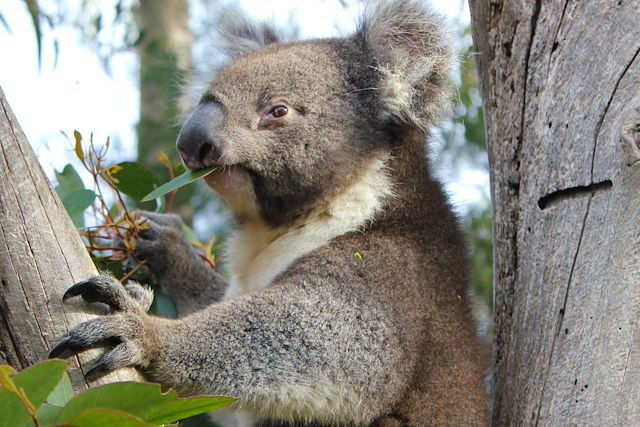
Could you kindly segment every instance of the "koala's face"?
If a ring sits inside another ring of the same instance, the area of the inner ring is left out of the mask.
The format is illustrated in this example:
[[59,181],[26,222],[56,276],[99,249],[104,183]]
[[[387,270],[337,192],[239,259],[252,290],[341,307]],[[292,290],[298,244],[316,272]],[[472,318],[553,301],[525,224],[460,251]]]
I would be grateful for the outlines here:
[[219,169],[207,177],[207,182],[230,206],[240,218],[259,216],[269,223],[276,225],[295,219],[356,179],[364,164],[388,145],[388,133],[377,118],[375,99],[370,85],[374,84],[374,75],[353,44],[341,39],[273,45],[241,58],[224,70],[209,87],[197,108],[185,124],[178,139],[178,149],[186,165],[193,170],[215,165]]
[[448,98],[446,74],[452,61],[447,41],[436,16],[426,15],[420,3],[411,1],[403,2],[381,1],[371,15],[365,17],[355,35],[345,38],[278,44],[273,33],[250,25],[234,28],[232,46],[259,48],[235,61],[212,82],[195,111],[185,124],[178,138],[178,149],[186,165],[193,170],[217,165],[218,170],[206,178],[209,185],[218,192],[240,218],[260,218],[272,225],[285,224],[319,208],[361,175],[371,159],[390,154],[391,149],[409,139],[402,136],[405,131],[422,131],[435,122],[446,109]]

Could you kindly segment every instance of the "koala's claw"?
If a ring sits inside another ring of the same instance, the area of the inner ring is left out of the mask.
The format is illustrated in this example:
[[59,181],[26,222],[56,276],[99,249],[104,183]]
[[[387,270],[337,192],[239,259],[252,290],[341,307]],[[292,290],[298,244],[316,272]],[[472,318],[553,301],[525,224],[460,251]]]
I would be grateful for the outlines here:
[[77,349],[72,341],[70,337],[66,336],[59,341],[50,352],[48,356],[50,358],[66,358],[71,356]]
[[146,313],[153,300],[153,291],[132,281],[123,286],[112,275],[102,274],[77,283],[65,292],[62,300],[67,300],[72,297],[81,296],[85,301],[93,303],[97,302],[106,304],[111,308],[112,314],[95,318],[75,326],[50,351],[49,358],[61,357],[65,358],[88,349],[100,346],[113,347],[103,354],[95,365],[84,376],[88,378],[94,378],[115,369],[126,366],[146,366],[151,349],[146,344],[147,334],[153,327]]
[[96,276],[86,280],[77,283],[68,289],[63,296],[63,301],[66,301],[72,297],[76,296],[80,296],[86,301],[90,303],[100,302],[108,305],[112,310],[119,311],[123,310],[124,300],[127,298],[123,295],[124,291],[121,285],[115,286],[110,283],[109,276]]
[[82,323],[70,330],[68,334],[61,339],[54,347],[49,354],[49,358],[61,357],[65,358],[70,356],[75,353],[114,341],[121,342],[124,336],[130,335],[129,330],[133,328],[121,317],[106,316],[96,318]]
[[85,378],[90,379],[94,379],[104,375],[113,370],[123,367],[129,366],[136,361],[142,359],[134,347],[125,342],[123,342],[114,347],[113,349],[103,354],[91,369],[85,373]]
[[127,366],[146,366],[149,360],[148,355],[151,351],[150,347],[144,344],[146,339],[146,332],[151,325],[144,320],[146,315],[134,313],[124,313],[99,317],[82,323],[75,327],[53,347],[49,354],[49,358],[66,358],[94,347],[112,347],[103,354],[92,368],[84,376],[88,378],[93,378],[104,374],[115,369]]
[[98,378],[106,374],[111,370],[101,364],[96,364],[84,374],[84,377],[89,380],[93,380]]
[[67,301],[70,297],[80,296],[86,301],[90,303],[100,302],[109,306],[112,311],[123,311],[142,310],[146,312],[150,306],[153,300],[153,294],[151,290],[134,282],[130,282],[123,286],[119,281],[112,276],[107,274],[102,274],[77,283],[68,289],[63,296],[63,301]]

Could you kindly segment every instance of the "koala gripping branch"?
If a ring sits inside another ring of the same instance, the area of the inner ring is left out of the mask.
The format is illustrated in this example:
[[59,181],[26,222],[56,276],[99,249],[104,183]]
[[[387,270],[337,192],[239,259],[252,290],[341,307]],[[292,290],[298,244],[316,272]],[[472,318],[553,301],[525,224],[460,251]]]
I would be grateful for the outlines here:
[[[62,305],[62,294],[72,284],[97,273],[73,224],[42,170],[0,87],[0,202],[0,362],[21,369],[45,359],[58,337],[64,335],[69,328],[92,317],[80,303]],[[88,352],[69,362],[69,373],[75,389],[80,390],[95,385],[116,381],[141,380],[141,376],[134,370],[121,370],[90,383],[85,380],[83,373],[88,370],[97,352]]]

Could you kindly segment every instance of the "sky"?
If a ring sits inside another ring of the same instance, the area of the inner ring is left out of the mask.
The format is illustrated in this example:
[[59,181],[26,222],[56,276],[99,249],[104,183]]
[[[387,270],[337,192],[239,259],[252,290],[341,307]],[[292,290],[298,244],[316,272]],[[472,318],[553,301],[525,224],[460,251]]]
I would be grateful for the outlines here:
[[[37,47],[33,27],[24,2],[19,0],[3,0],[0,12],[10,28],[0,25],[0,51],[3,59],[0,65],[0,86],[48,176],[52,178],[54,170],[60,170],[73,158],[72,147],[63,133],[71,136],[76,129],[86,136],[93,132],[96,143],[110,138],[119,161],[135,158],[135,125],[138,119],[137,61],[134,52],[118,53],[111,58],[109,70],[104,67],[99,58],[87,43],[83,43],[78,30],[64,25],[56,26],[54,31],[44,27],[41,67],[38,66]],[[353,5],[343,9],[338,0],[313,0],[278,2],[259,0],[235,0],[253,18],[284,26],[294,17],[300,28],[302,38],[325,37],[348,33],[354,28],[361,9]],[[457,204],[464,204],[480,197],[476,190],[465,182],[482,182],[488,180],[485,174],[470,170],[458,180],[449,182],[448,188]],[[469,22],[469,13],[466,1],[450,0],[433,0],[432,6],[453,21]],[[78,10],[81,0],[68,0],[64,2],[40,0],[45,10],[55,10],[61,2],[68,6],[68,14]],[[105,12],[113,11],[115,0],[99,2]],[[194,1],[192,11],[198,12],[198,2]],[[58,40],[58,53],[54,48],[53,40]],[[229,4],[230,0],[218,0]]]

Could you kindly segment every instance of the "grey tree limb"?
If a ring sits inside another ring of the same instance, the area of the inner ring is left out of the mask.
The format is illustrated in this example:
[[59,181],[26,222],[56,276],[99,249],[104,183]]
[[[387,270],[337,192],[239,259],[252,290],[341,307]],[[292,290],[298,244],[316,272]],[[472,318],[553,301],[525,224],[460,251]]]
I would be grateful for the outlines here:
[[[62,295],[71,284],[96,274],[96,270],[62,204],[50,185],[0,88],[0,362],[21,369],[46,359],[50,349],[71,327],[96,315],[88,312],[88,306],[79,300],[62,305]],[[69,360],[69,372],[74,387],[78,390],[94,385],[113,381],[140,380],[141,376],[133,369],[121,370],[88,384],[83,375],[99,353],[97,349]]]

